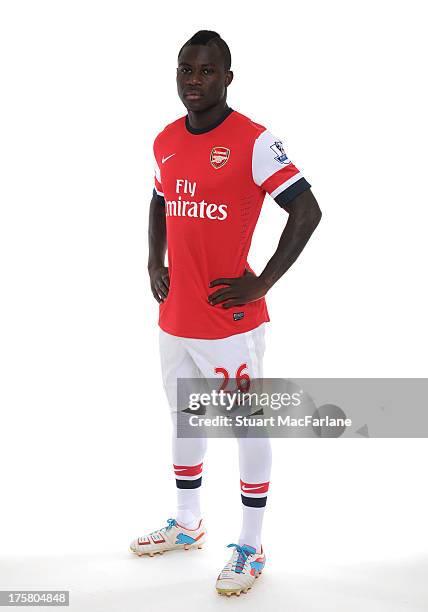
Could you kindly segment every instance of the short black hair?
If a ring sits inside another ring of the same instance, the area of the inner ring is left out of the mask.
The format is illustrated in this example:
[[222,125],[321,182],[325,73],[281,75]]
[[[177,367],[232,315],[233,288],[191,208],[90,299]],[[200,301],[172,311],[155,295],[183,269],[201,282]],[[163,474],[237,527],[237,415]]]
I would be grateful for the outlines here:
[[220,51],[223,57],[225,70],[229,71],[231,67],[231,54],[227,44],[217,32],[206,30],[200,30],[193,35],[181,48],[178,55],[179,56],[185,47],[193,45],[201,45],[208,46],[215,45]]

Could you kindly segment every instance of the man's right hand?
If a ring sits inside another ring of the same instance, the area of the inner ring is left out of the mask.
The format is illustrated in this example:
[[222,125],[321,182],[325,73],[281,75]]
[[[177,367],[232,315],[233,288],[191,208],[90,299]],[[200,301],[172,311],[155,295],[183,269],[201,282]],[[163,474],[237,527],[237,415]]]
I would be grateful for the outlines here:
[[168,267],[161,266],[153,269],[149,267],[149,272],[151,288],[153,295],[158,303],[164,302],[168,295],[169,287],[169,272]]

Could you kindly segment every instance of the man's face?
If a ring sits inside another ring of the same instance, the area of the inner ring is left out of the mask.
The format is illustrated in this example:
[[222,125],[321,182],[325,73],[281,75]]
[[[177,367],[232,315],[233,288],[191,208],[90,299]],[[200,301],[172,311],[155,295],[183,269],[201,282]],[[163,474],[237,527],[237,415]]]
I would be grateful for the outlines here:
[[197,111],[204,111],[217,104],[226,94],[226,88],[232,80],[232,72],[225,72],[223,56],[216,46],[193,45],[184,47],[178,59],[177,78],[177,87],[179,96],[184,105],[188,110]]

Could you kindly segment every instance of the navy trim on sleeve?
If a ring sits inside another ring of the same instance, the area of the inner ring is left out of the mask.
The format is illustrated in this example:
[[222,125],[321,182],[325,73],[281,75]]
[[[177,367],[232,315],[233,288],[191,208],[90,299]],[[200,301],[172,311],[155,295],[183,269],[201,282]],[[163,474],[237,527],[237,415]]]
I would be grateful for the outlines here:
[[155,189],[153,189],[153,196],[158,198],[158,199],[162,201],[160,203],[164,205],[165,204],[165,200],[163,196],[161,196],[157,193]]
[[282,208],[291,202],[291,201],[306,190],[311,188],[311,186],[307,180],[303,177],[297,181],[285,190],[276,196],[274,199]]

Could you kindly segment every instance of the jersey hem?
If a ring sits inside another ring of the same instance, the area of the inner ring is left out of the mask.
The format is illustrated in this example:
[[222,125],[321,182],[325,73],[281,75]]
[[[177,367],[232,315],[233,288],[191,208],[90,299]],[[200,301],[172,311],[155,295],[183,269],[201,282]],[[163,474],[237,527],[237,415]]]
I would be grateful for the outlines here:
[[253,330],[257,328],[264,323],[270,322],[270,318],[268,316],[255,325],[248,327],[238,329],[234,332],[219,336],[212,337],[214,336],[201,335],[195,336],[194,333],[190,334],[182,333],[178,334],[171,331],[164,325],[158,324],[159,328],[163,331],[171,335],[181,338],[199,339],[214,340],[227,338],[236,335],[248,332]]

